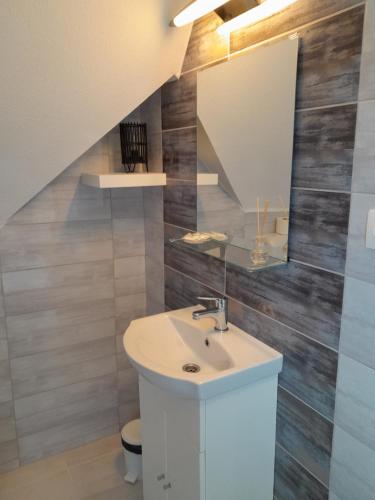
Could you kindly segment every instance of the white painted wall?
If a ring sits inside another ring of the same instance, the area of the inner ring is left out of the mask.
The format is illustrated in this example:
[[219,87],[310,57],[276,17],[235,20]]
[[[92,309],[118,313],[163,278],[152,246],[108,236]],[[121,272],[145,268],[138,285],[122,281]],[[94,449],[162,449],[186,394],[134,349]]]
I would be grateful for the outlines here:
[[184,0],[1,0],[0,8],[0,226],[17,210],[166,81],[180,71],[191,28],[178,29],[169,27],[169,20],[185,4]]

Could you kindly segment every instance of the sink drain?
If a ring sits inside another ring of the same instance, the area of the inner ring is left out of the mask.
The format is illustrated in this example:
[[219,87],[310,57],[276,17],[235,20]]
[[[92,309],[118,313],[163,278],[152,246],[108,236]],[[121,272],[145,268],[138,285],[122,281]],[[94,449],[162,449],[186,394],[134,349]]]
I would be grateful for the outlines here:
[[200,371],[200,366],[194,363],[188,363],[184,365],[183,364],[182,370],[189,373],[196,373]]

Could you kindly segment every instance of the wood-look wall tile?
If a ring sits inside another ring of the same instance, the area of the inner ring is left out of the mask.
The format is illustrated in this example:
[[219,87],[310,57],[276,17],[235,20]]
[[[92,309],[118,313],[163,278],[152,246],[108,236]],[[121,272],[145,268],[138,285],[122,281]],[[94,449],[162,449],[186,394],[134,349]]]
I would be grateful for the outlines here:
[[5,403],[12,400],[12,389],[9,364],[8,360],[0,361],[0,403]]
[[375,61],[374,50],[373,48],[375,44],[375,7],[374,2],[368,1],[366,3],[366,11],[364,27],[364,37],[362,51],[361,76],[359,96],[360,100],[375,99]]
[[17,440],[13,438],[13,440],[1,443],[0,450],[0,472],[6,472],[15,468],[19,465],[18,458],[18,451]]
[[143,188],[144,193],[143,198],[145,223],[149,220],[158,223],[162,222],[163,218],[163,187],[150,187],[146,188]]
[[294,142],[293,171],[292,186],[302,188],[329,189],[343,191],[350,191],[352,171],[354,143],[356,123],[356,104],[325,109],[304,111],[296,113]]
[[145,255],[145,234],[144,219],[140,217],[132,218],[113,219],[112,223],[113,225],[113,237],[114,257],[119,258],[137,255]]
[[197,96],[197,79],[195,71],[182,76],[177,80],[165,83],[161,89],[162,125],[162,130],[193,126],[196,126],[197,110],[196,98]]
[[341,326],[340,343],[340,352],[362,363],[375,370],[375,309],[375,284],[355,279],[347,276],[345,280],[344,300]]
[[328,418],[332,420],[334,415],[336,379],[338,357],[337,353],[275,321],[235,301],[229,300],[229,321],[283,354],[283,368],[279,376],[279,384],[288,391]]
[[335,423],[347,432],[370,448],[375,451],[375,370],[356,361],[344,355],[340,355],[337,388],[335,418]]
[[7,337],[6,332],[6,327],[5,318],[0,317],[0,339],[2,340],[6,340]]
[[351,203],[349,231],[346,266],[346,274],[352,277],[371,283],[375,284],[375,267],[374,250],[366,248],[365,243],[366,226],[368,211],[375,207],[375,195],[369,194],[352,194]]
[[[2,444],[16,439],[16,433],[15,420],[12,414],[9,416],[4,416],[0,417],[0,449]],[[6,403],[2,403],[0,406],[8,405],[10,402]],[[0,410],[1,412],[1,407]]]
[[[1,280],[0,281],[0,318],[3,318],[5,315],[4,303],[3,298],[3,293],[2,289]],[[1,330],[2,332],[3,335],[3,330]]]
[[277,500],[328,500],[328,489],[296,461],[284,450],[276,444],[275,482],[275,486],[274,495]]
[[[115,317],[96,320],[91,319],[86,323],[82,323],[58,327],[51,329],[41,327],[27,329],[27,317],[31,315],[23,315],[14,317],[8,317],[8,321],[12,325],[9,329],[9,354],[12,359],[18,357],[52,350],[63,347],[73,346],[85,342],[111,337],[115,335]],[[44,313],[38,313],[41,323],[45,320]],[[17,323],[20,327],[14,327]],[[35,314],[33,320],[37,319]]]
[[3,273],[4,294],[7,296],[13,293],[50,288],[88,284],[94,285],[98,281],[109,279],[113,277],[113,268],[110,260],[91,263],[83,263],[20,271]]
[[346,251],[350,205],[350,194],[297,190],[293,190],[291,202],[289,243],[289,257],[296,260],[337,272],[344,273],[345,269]]
[[184,275],[179,273],[168,267],[165,267],[165,304],[170,309],[177,309],[191,306],[199,303],[198,296],[217,296],[217,292],[200,284]]
[[15,315],[63,307],[73,306],[77,304],[96,300],[112,298],[114,294],[113,287],[113,264],[111,260],[91,263],[84,263],[3,273],[3,278],[6,310],[8,315]]
[[118,391],[119,403],[122,404],[130,402],[139,399],[138,378],[138,372],[132,367],[118,372]]
[[165,247],[165,264],[203,283],[209,287],[216,290],[221,293],[224,293],[225,283],[225,263],[222,261],[211,256],[186,248],[182,245],[167,244]]
[[36,197],[18,212],[10,219],[10,224],[26,224],[45,223],[71,221],[76,221],[105,220],[111,218],[111,206],[110,199],[106,197],[101,199],[84,200],[80,199],[76,200],[46,200]]
[[197,187],[192,185],[186,184],[187,185],[173,186],[166,186],[164,189],[164,221],[170,224],[186,228],[195,231],[197,228],[197,207],[196,203],[197,197]]
[[231,264],[227,264],[226,287],[226,293],[231,297],[311,337],[333,348],[338,349],[343,289],[343,277],[296,263],[290,262],[287,266],[250,273]]
[[54,407],[17,420],[17,433],[19,438],[47,430],[48,429],[65,425],[70,422],[85,415],[89,418],[96,413],[112,408],[117,408],[118,400],[118,396],[116,383],[111,388],[107,388],[106,392],[96,393],[91,397],[85,394],[79,400],[72,403],[67,403],[59,407]]
[[211,13],[198,20],[194,23],[187,49],[182,71],[185,72],[227,56],[229,51],[229,45],[227,37],[219,35],[216,30],[222,23],[221,18],[214,12]]
[[277,422],[276,441],[280,445],[302,465],[325,485],[328,486],[329,478],[330,459],[332,443],[333,424],[303,403],[281,388],[278,391]]
[[134,419],[139,418],[140,414],[139,400],[135,400],[135,401],[125,403],[119,406],[119,420],[120,426],[122,426]]
[[111,374],[86,380],[47,391],[16,399],[14,403],[15,411],[15,415],[17,420],[23,419],[42,412],[46,413],[53,410],[82,401],[84,399],[90,399],[105,393],[113,391],[117,384],[117,380],[115,372]]
[[0,231],[0,241],[1,267],[3,271],[10,271],[82,262],[103,260],[112,258],[112,229],[110,221],[87,221],[83,222],[74,222],[18,225],[5,225]]
[[335,493],[340,500],[351,500],[355,499],[368,500],[373,500],[375,488],[375,451],[353,437],[339,426],[335,425],[333,450],[332,454],[330,487],[331,491]]
[[28,463],[87,443],[118,432],[118,415],[117,408],[112,408],[101,412],[95,412],[72,420],[58,427],[47,429],[37,433],[19,438],[20,459],[22,464]]
[[196,128],[185,128],[187,129],[182,129],[163,132],[163,161],[164,171],[167,175],[167,178],[171,178],[196,181],[197,171],[197,149]]
[[[60,336],[61,331],[69,331],[75,327],[112,318],[115,316],[114,303],[111,298],[106,300],[96,300],[73,306],[72,307],[53,309],[46,311],[32,313],[16,316],[8,316],[6,320],[9,339],[9,349],[13,358],[14,352],[20,349],[33,349],[33,344],[38,342],[38,336],[45,337],[48,335],[55,338]],[[23,344],[23,347],[18,345],[19,342]],[[30,336],[31,341],[27,342]],[[45,338],[46,343],[48,338]]]
[[[357,100],[358,96],[364,10],[362,6],[299,31],[301,38],[301,47],[298,67],[297,90],[297,109],[352,102]],[[324,43],[321,42],[324,36]]]
[[11,361],[14,397],[19,398],[75,383],[96,377],[107,375],[116,371],[116,360],[114,354],[115,346],[112,338],[80,345],[80,351],[76,347],[70,348],[58,349],[56,353],[52,351],[15,359]]
[[299,0],[299,1],[264,21],[233,32],[231,36],[231,52],[243,49],[254,44],[292,30],[296,30],[299,27],[330,15],[334,14],[339,11],[358,4],[358,0]]
[[111,189],[111,196],[112,218],[114,219],[129,218],[133,219],[138,218],[142,218],[144,214],[143,205],[143,197],[142,188],[126,188],[122,189]]
[[[358,114],[356,136],[356,144],[354,156],[353,174],[352,191],[360,193],[370,193],[375,194],[375,108],[375,100],[358,103]],[[375,67],[374,74],[375,76]],[[374,96],[375,98],[375,89]]]

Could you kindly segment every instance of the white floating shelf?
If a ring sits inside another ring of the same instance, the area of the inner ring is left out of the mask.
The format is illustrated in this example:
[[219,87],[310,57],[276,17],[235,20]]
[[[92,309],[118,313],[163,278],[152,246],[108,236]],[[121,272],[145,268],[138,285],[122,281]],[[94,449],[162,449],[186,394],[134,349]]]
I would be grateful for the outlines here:
[[197,185],[200,186],[218,185],[218,174],[216,173],[198,173],[197,176]]
[[[81,183],[88,186],[102,189],[115,188],[138,187],[165,186],[167,183],[165,173],[113,173],[109,174],[81,174]],[[218,174],[206,173],[197,173],[197,185],[201,186],[218,185]]]
[[166,185],[166,173],[113,173],[111,174],[82,174],[81,179],[81,183],[85,185],[101,189],[112,188],[141,187],[160,186]]

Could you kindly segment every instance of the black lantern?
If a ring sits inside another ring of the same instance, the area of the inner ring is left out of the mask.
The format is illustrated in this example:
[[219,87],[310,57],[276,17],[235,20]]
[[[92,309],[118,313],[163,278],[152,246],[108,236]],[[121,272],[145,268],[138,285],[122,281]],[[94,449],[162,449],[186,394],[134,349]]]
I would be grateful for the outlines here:
[[134,172],[137,164],[144,164],[148,173],[147,139],[147,128],[145,123],[120,123],[121,152],[122,154],[122,163],[128,172]]

